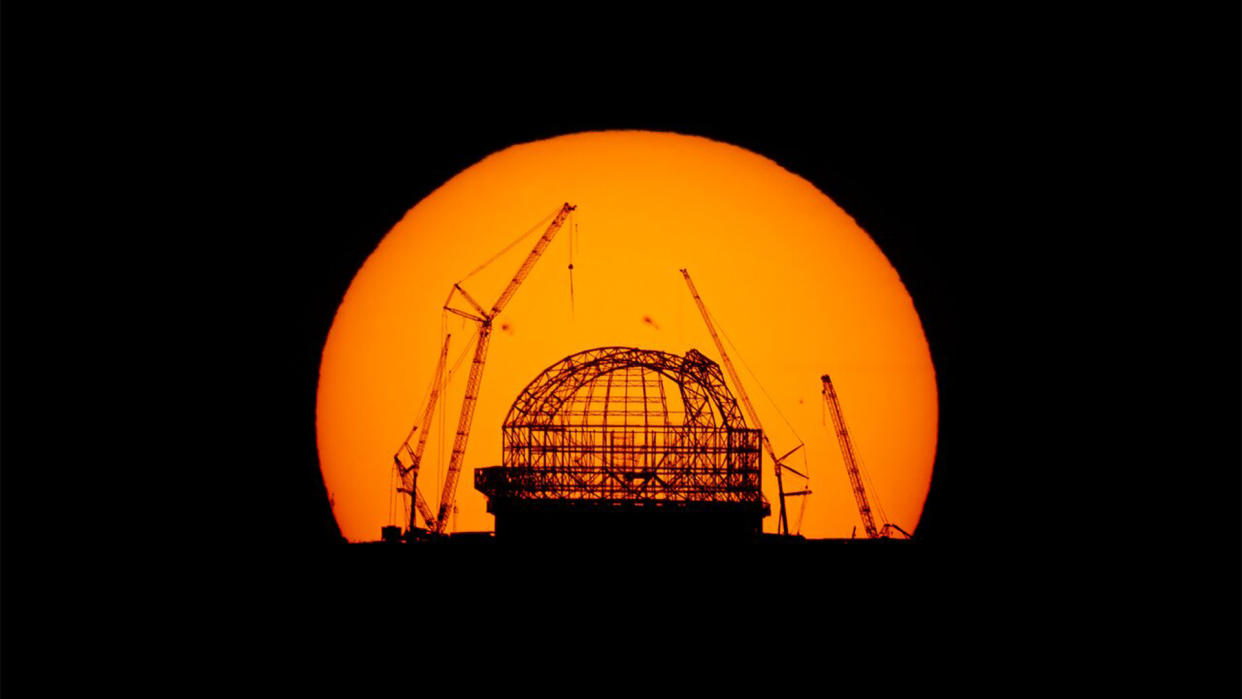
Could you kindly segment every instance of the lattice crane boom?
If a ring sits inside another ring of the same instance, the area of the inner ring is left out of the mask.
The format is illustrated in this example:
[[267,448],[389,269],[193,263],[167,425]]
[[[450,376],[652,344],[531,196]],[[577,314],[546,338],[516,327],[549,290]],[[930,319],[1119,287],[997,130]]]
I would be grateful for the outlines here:
[[[679,270],[682,274],[697,305],[723,361],[723,365],[731,378],[743,405],[755,429],[763,430],[757,413],[737,373],[711,320],[708,311],[695,286],[687,270],[683,268]],[[779,521],[780,533],[785,534],[789,533],[786,511],[785,494],[783,487],[782,472],[784,468],[781,457],[777,457],[766,432],[762,432],[761,438],[762,443],[773,462],[778,486],[779,501]]]
[[[842,455],[853,490],[861,518],[868,537],[873,538],[880,538],[881,534],[875,523],[858,467],[852,440],[845,425],[840,403],[829,375],[825,374],[821,377],[823,394],[828,406],[841,449]],[[889,525],[885,525],[886,531]]]
[[494,318],[507,306],[521,284],[526,278],[540,257],[576,206],[565,203],[531,251],[494,304],[489,314],[489,319]]
[[444,533],[455,495],[456,485],[468,439],[481,383],[482,373],[487,353],[491,332],[491,320],[485,320],[479,331],[476,348],[470,370],[449,465],[437,515],[435,531],[440,534]]
[[[420,423],[414,427],[393,458],[401,480],[399,490],[412,498],[412,505],[409,509],[408,531],[413,531],[416,524],[416,513],[422,515],[429,529],[434,528],[435,517],[417,485],[417,478],[430,431],[436,405],[443,386],[443,378],[451,336],[446,334],[438,360],[434,376],[432,389]],[[403,449],[411,461],[408,465],[403,464],[400,459]],[[419,436],[415,447],[410,447],[410,439],[417,432]]]
[[465,317],[471,318],[480,324],[476,347],[470,370],[447,473],[436,518],[435,532],[442,535],[448,527],[448,514],[452,511],[457,483],[469,436],[480,387],[494,319],[502,312],[570,214],[576,207],[565,202],[490,310],[486,311],[458,285],[454,285],[454,290],[461,293],[478,313],[478,317],[450,307],[446,301],[445,309]]
[[[420,489],[415,486],[415,505],[419,513],[423,516],[428,528],[433,529],[435,525],[435,515],[426,501]],[[413,526],[413,517],[411,517],[411,529]]]

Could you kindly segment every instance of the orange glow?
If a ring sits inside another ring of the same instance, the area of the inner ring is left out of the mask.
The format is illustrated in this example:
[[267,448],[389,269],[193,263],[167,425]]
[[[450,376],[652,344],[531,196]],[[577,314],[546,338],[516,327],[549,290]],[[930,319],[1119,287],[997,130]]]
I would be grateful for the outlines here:
[[[888,520],[913,533],[929,488],[936,445],[938,411],[934,368],[913,302],[884,254],[851,217],[808,182],[751,151],[698,137],[635,130],[576,134],[507,148],[463,171],[416,205],[385,237],[354,278],[334,319],[322,357],[317,403],[317,430],[321,469],[341,531],[350,541],[378,540],[382,525],[402,522],[402,504],[393,500],[393,454],[416,421],[431,386],[443,325],[452,336],[449,363],[467,353],[444,395],[418,481],[433,510],[438,504],[472,352],[473,322],[440,311],[452,285],[567,201],[578,207],[497,321],[456,498],[460,513],[452,531],[492,530],[484,496],[473,488],[473,468],[499,464],[501,421],[518,392],[545,368],[573,352],[600,346],[634,346],[682,354],[694,347],[717,362],[721,359],[678,270],[686,266],[715,320],[737,348],[725,345],[779,455],[805,440],[805,448],[787,463],[811,476],[800,533],[809,537],[848,537],[860,519],[830,419],[823,416],[820,375],[830,373],[857,448]],[[547,224],[461,286],[486,307],[491,306]],[[763,530],[776,532],[778,496],[769,458],[764,455],[763,488],[774,509]],[[794,497],[788,506],[791,531],[798,525],[801,503]],[[574,307],[571,313],[568,270],[572,236]],[[803,479],[787,475],[786,490],[802,490]]]

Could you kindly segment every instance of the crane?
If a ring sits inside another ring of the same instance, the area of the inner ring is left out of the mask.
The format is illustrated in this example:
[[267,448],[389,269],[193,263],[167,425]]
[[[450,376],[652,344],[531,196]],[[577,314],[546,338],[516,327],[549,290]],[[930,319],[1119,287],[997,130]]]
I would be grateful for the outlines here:
[[855,496],[862,522],[869,538],[892,538],[892,530],[899,531],[910,539],[910,534],[896,524],[888,523],[877,529],[863,484],[852,441],[846,427],[839,400],[829,375],[821,376],[823,396],[829,408],[840,445],[843,458]]
[[[430,430],[436,404],[443,385],[443,377],[451,336],[446,334],[435,371],[432,389],[420,423],[413,428],[393,457],[400,481],[398,491],[412,497],[412,505],[409,509],[408,533],[414,533],[416,522],[416,514],[422,514],[429,530],[435,527],[435,517],[417,485],[417,477]],[[411,447],[410,441],[416,432],[420,434],[415,446]],[[409,465],[402,464],[401,458],[403,451],[409,459]]]
[[756,411],[744,388],[736,371],[710,318],[708,311],[697,290],[687,270],[683,268],[679,270],[682,274],[697,305],[723,361],[724,366],[737,390],[749,417],[755,428],[761,430],[761,440],[774,464],[780,502],[778,527],[781,534],[788,535],[789,531],[786,510],[785,498],[811,494],[809,490],[787,493],[783,489],[782,470],[788,470],[806,479],[805,475],[784,464],[782,461],[804,445],[800,444],[778,458],[766,433],[762,431],[762,426]]
[[[477,342],[470,369],[448,468],[435,521],[434,530],[436,534],[444,534],[449,520],[448,516],[454,505],[455,491],[467,443],[480,388],[493,322],[510,301],[533,267],[576,206],[564,203],[554,218],[490,310],[486,310],[456,282],[444,306],[445,310],[473,321],[479,324]],[[474,309],[478,314],[457,309],[450,306],[454,293],[460,294]]]

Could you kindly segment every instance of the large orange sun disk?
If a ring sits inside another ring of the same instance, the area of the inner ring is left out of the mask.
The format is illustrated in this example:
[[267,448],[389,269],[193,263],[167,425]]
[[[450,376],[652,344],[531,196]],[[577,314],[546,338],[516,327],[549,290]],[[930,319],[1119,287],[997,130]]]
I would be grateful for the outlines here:
[[[452,334],[449,363],[468,353],[442,398],[418,482],[435,509],[462,400],[474,325],[440,310],[451,286],[566,202],[577,205],[571,224],[562,229],[496,323],[457,494],[454,531],[492,530],[484,496],[473,489],[472,469],[500,463],[500,425],[514,397],[542,370],[567,355],[598,346],[633,346],[682,354],[693,347],[719,363],[719,355],[678,270],[688,268],[706,304],[733,346],[727,348],[778,454],[805,442],[792,466],[809,469],[810,483],[789,475],[786,490],[812,489],[813,494],[790,502],[789,525],[809,537],[847,537],[863,528],[830,419],[825,419],[819,376],[830,373],[870,482],[868,493],[892,523],[914,532],[929,489],[936,446],[938,412],[935,376],[926,340],[911,298],[883,253],[849,215],[808,182],[754,152],[698,137],[638,130],[575,134],[507,148],[458,174],[410,210],[387,235],[356,274],[335,317],[323,352],[317,401],[317,432],[321,469],[342,534],[351,541],[376,540],[383,525],[403,523],[403,504],[394,497],[393,455],[416,421],[430,389],[443,331]],[[533,235],[461,284],[482,304],[493,302],[531,248]],[[766,455],[762,483],[769,502],[779,501]],[[776,531],[775,507],[763,529]],[[569,294],[572,244],[573,298]]]

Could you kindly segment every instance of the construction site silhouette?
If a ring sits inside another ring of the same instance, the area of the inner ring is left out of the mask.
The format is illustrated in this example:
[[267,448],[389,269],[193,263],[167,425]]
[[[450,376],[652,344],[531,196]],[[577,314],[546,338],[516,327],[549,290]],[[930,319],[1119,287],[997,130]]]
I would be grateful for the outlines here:
[[760,430],[749,429],[718,365],[694,349],[682,357],[663,352],[622,347],[590,349],[567,357],[541,373],[515,400],[503,425],[503,465],[475,470],[475,487],[488,497],[488,511],[496,516],[496,536],[506,538],[567,536],[614,537],[757,537],[770,508],[760,489]]
[[[774,538],[763,534],[762,521],[773,509],[762,491],[763,452],[767,451],[779,493],[776,541],[802,541],[802,537],[789,531],[787,500],[810,495],[807,475],[785,463],[804,443],[778,457],[721,339],[711,315],[686,269],[679,270],[719,353],[724,368],[694,348],[682,355],[631,347],[602,347],[576,352],[544,370],[515,398],[502,425],[502,465],[475,469],[474,487],[487,497],[487,511],[495,517],[494,532],[449,533],[458,482],[473,421],[493,325],[576,207],[564,202],[490,310],[463,289],[464,279],[454,284],[442,310],[478,324],[475,346],[438,510],[432,511],[417,482],[437,402],[444,388],[450,335],[444,333],[430,393],[421,416],[393,457],[394,474],[405,509],[405,528],[391,523],[382,529],[381,540],[390,543],[525,541],[755,542]],[[825,373],[824,391],[869,541],[909,540],[908,532],[886,521],[876,525],[836,394]],[[804,480],[800,490],[785,490],[785,473]],[[538,225],[500,251],[511,249]],[[466,309],[452,305],[456,297],[466,301]],[[498,259],[499,253],[474,271]]]

